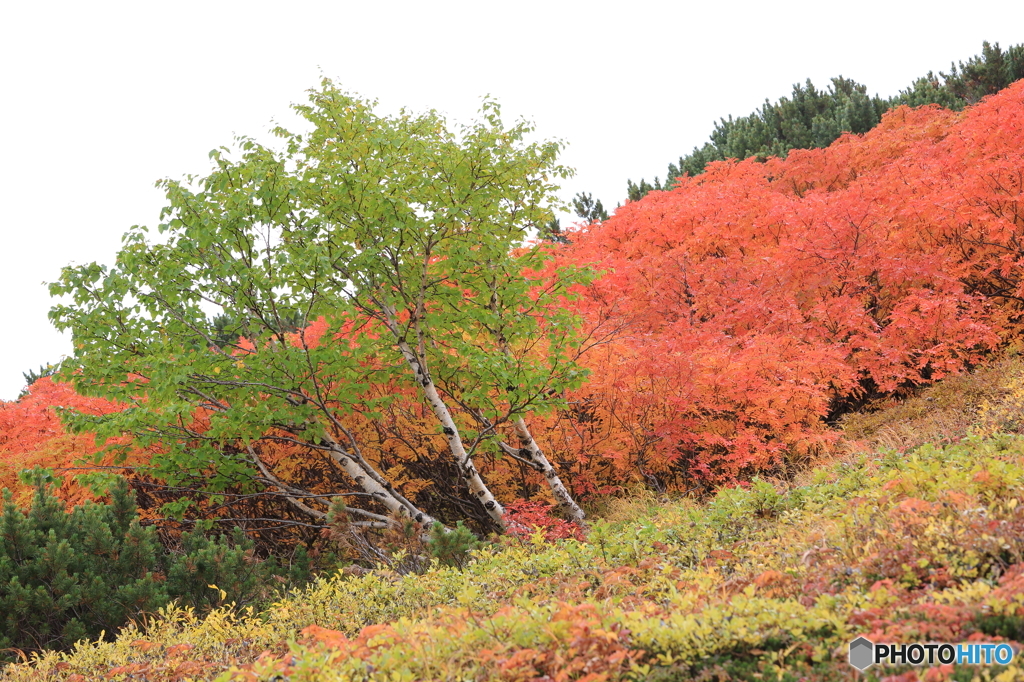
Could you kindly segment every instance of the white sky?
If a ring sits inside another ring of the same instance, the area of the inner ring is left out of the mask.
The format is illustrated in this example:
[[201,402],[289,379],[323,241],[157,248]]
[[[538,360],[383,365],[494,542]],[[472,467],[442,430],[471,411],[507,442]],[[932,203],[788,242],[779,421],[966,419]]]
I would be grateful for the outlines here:
[[22,372],[60,359],[71,343],[51,328],[46,316],[51,303],[42,281],[53,281],[67,263],[112,262],[122,234],[132,224],[156,225],[163,198],[152,184],[159,178],[207,171],[209,149],[229,143],[235,133],[264,138],[273,118],[286,123],[289,107],[326,74],[345,88],[380,100],[385,108],[439,109],[455,120],[471,119],[483,94],[496,96],[508,121],[521,114],[537,122],[540,136],[563,138],[571,144],[561,160],[578,171],[564,189],[565,200],[585,189],[611,207],[624,198],[626,179],[663,177],[668,163],[705,142],[717,118],[745,114],[809,77],[820,87],[840,73],[866,84],[872,94],[892,95],[923,74],[979,53],[983,39],[1007,47],[1024,41],[1024,1],[928,2],[691,2],[608,3],[519,0],[512,2],[347,2],[218,2],[10,2],[0,11],[0,399],[14,399],[23,385]]

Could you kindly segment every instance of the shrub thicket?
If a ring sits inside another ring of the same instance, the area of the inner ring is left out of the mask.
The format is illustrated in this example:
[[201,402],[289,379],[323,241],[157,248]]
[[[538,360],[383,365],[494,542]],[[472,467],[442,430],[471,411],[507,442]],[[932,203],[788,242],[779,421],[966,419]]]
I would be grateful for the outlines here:
[[[421,572],[388,569],[327,575],[260,612],[217,609],[202,617],[181,608],[169,608],[142,627],[129,626],[113,641],[91,644],[4,669],[5,681],[128,679],[173,682],[183,679],[398,680],[702,680],[706,682],[822,682],[854,679],[847,658],[848,643],[858,636],[888,642],[1020,640],[1024,633],[1024,458],[1024,437],[1001,435],[939,447],[927,445],[909,453],[869,452],[812,471],[799,487],[765,480],[723,489],[706,504],[691,500],[656,502],[642,494],[617,500],[617,520],[592,520],[585,543],[574,539],[550,541],[535,531],[527,541],[509,537],[473,552],[462,567],[433,562]],[[872,667],[864,678],[916,682],[1021,680],[1021,667]]]

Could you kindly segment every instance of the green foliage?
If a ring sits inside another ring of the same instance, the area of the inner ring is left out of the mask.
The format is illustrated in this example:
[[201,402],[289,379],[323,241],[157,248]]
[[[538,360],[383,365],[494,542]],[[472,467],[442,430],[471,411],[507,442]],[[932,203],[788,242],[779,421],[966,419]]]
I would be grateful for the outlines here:
[[[568,267],[551,280],[540,276],[551,256],[547,248],[519,248],[528,234],[550,219],[558,179],[570,172],[556,163],[559,142],[527,143],[533,127],[524,121],[505,128],[494,102],[484,102],[481,121],[453,131],[438,113],[378,115],[374,103],[348,95],[326,80],[297,111],[312,128],[308,135],[276,129],[284,149],[271,149],[246,138],[211,153],[215,168],[208,176],[160,182],[168,201],[155,243],[144,226],[130,229],[114,266],[95,264],[65,268],[50,292],[69,301],[50,310],[55,326],[72,332],[75,350],[64,369],[78,391],[120,401],[128,409],[100,417],[68,416],[71,428],[95,431],[103,438],[132,433],[139,447],[154,445],[153,474],[175,486],[202,480],[205,490],[251,489],[262,474],[250,445],[286,433],[292,445],[332,457],[357,490],[370,493],[397,515],[420,516],[374,468],[346,417],[358,412],[376,416],[400,399],[420,399],[432,415],[440,409],[422,394],[435,385],[450,401],[470,439],[482,423],[500,426],[526,413],[551,411],[563,404],[564,389],[578,386],[587,374],[574,361],[578,321],[567,306],[554,305],[591,276],[585,269]],[[220,309],[212,321],[207,313],[211,304]],[[197,424],[197,410],[211,415]],[[477,443],[495,450],[485,436]]]
[[[594,521],[587,541],[507,541],[473,551],[473,560],[459,567],[434,562],[422,572],[367,571],[321,578],[258,614],[216,609],[203,619],[186,610],[172,608],[153,620],[146,631],[130,625],[116,640],[7,670],[12,681],[75,673],[98,679],[115,669],[149,679],[170,679],[187,661],[195,677],[226,679],[364,679],[369,669],[375,677],[401,679],[580,679],[588,672],[608,680],[849,680],[844,646],[860,633],[883,632],[890,641],[962,641],[976,636],[1020,638],[1024,602],[1024,439],[999,437],[943,447],[924,447],[906,456],[872,455],[823,467],[806,484],[782,494],[766,481],[721,491],[707,506],[687,501],[656,505],[645,499],[620,500],[620,520]],[[622,514],[624,505],[635,505],[638,514]],[[961,668],[951,679],[972,679]]]
[[281,565],[281,559],[275,556],[263,559],[254,556],[254,542],[237,526],[230,536],[223,534],[210,536],[198,531],[182,533],[178,547],[161,553],[160,563],[165,580],[167,598],[204,613],[212,608],[229,605],[234,608],[263,603],[275,595],[279,588],[304,585],[311,579],[311,561],[304,547],[296,546],[287,567]]
[[590,193],[580,193],[576,195],[571,202],[576,215],[588,223],[599,222],[607,220],[609,216],[602,203],[599,199],[595,201]]
[[1024,76],[1024,45],[1015,45],[1003,51],[998,43],[992,44],[984,41],[981,55],[974,56],[965,63],[952,64],[949,74],[940,72],[937,76],[932,72],[916,80],[912,85],[890,101],[893,106],[903,104],[914,106],[929,104],[938,104],[947,108],[958,110],[975,103],[985,96],[994,94]]
[[[588,224],[607,220],[609,216],[601,201],[595,200],[591,194],[581,192],[576,194],[571,203],[573,209],[576,215]],[[546,241],[560,243],[567,243],[567,238],[563,233],[559,218],[552,218],[540,225],[537,236]]]
[[[130,621],[173,601],[204,612],[216,606],[239,605],[270,597],[279,581],[299,585],[309,580],[309,561],[304,551],[297,551],[292,567],[282,570],[275,560],[257,561],[252,554],[252,543],[238,530],[230,541],[224,536],[212,540],[199,533],[183,534],[180,549],[167,553],[157,540],[154,529],[140,526],[134,496],[121,478],[109,490],[109,504],[86,503],[69,511],[50,489],[51,479],[42,471],[34,472],[36,491],[28,512],[18,509],[5,489],[3,511],[0,517],[0,649],[37,650],[70,648],[77,640],[109,637]],[[276,581],[279,573],[289,576]]]
[[719,537],[739,537],[749,532],[765,520],[774,519],[784,512],[801,509],[816,494],[820,498],[825,492],[808,487],[796,488],[782,494],[771,482],[756,477],[748,484],[721,488],[702,512],[703,522],[715,530]]
[[541,224],[538,230],[538,237],[542,240],[557,243],[567,243],[568,239],[562,230],[560,219],[554,217],[549,220]]
[[659,179],[656,177],[652,185],[642,178],[639,184],[635,184],[630,180],[627,181],[627,199],[630,201],[637,201],[652,191],[661,191],[663,188]]
[[979,631],[991,637],[999,637],[1011,641],[1019,642],[1024,641],[1024,616],[1005,614],[981,614],[975,619],[974,624]]
[[[733,158],[786,156],[789,150],[827,147],[844,132],[863,133],[875,126],[891,105],[878,97],[869,97],[864,86],[844,77],[835,77],[827,90],[818,90],[809,79],[805,85],[796,84],[790,97],[784,97],[774,104],[767,100],[761,109],[745,117],[723,119],[715,125],[710,142],[669,166],[664,188],[672,187],[675,179],[685,175],[697,175],[703,172],[708,163]],[[661,183],[656,179],[653,186],[642,180],[638,185],[628,181],[627,193],[629,200],[636,201],[651,191],[661,189]]]
[[77,640],[114,632],[128,620],[167,602],[162,587],[155,579],[158,545],[151,531],[139,525],[134,501],[124,483],[111,490],[112,502],[106,505],[87,503],[68,513],[39,476],[32,504],[27,514],[15,507],[9,492],[5,492],[3,513],[0,517],[0,648],[11,647],[21,649],[67,648]]
[[179,550],[166,556],[166,591],[169,597],[203,611],[230,603],[242,606],[267,596],[266,585],[273,574],[280,572],[274,559],[263,563],[253,555],[253,544],[240,529],[235,528],[231,537],[222,534],[214,539],[199,532],[183,533]]
[[868,97],[865,86],[847,78],[835,77],[827,90],[818,90],[809,79],[804,86],[795,84],[790,98],[784,97],[774,104],[767,100],[761,109],[746,117],[724,119],[716,124],[709,143],[689,157],[680,158],[678,165],[670,164],[666,181],[668,187],[677,176],[700,174],[709,162],[731,158],[786,156],[789,150],[827,147],[844,132],[863,133],[875,126],[889,107],[879,97]]
[[449,530],[445,529],[441,524],[436,523],[432,526],[427,544],[428,553],[445,566],[463,567],[470,560],[470,552],[479,548],[481,544],[474,534],[459,521],[455,527]]

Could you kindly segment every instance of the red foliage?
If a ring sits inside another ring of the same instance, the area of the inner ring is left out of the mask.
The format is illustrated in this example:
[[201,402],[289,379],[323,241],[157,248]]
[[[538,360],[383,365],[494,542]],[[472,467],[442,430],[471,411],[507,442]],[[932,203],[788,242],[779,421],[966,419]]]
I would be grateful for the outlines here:
[[510,535],[524,539],[528,539],[539,530],[543,532],[545,539],[549,541],[572,538],[579,540],[584,540],[584,532],[579,524],[551,516],[552,505],[534,501],[518,500],[506,506],[506,518]]
[[[824,421],[874,396],[903,392],[980,363],[994,351],[1018,341],[1024,296],[1024,81],[959,114],[932,107],[895,109],[865,136],[845,135],[827,149],[793,151],[786,160],[719,162],[702,175],[623,207],[607,222],[580,228],[555,262],[588,263],[607,273],[576,302],[593,347],[585,357],[592,382],[572,394],[567,411],[531,421],[531,428],[577,495],[591,495],[618,489],[632,479],[660,487],[715,486],[763,471],[779,470],[829,451],[836,437]],[[77,396],[67,387],[43,379],[23,401],[0,405],[0,484],[11,485],[16,471],[30,465],[67,466],[96,451],[88,437],[64,435],[50,406],[72,405],[86,411],[116,409],[110,404]],[[352,412],[352,430],[369,444],[369,456],[408,496],[428,495],[427,485],[452,473],[437,469],[444,443],[431,418],[409,401],[384,414]],[[542,478],[510,459],[494,457],[481,466],[499,496],[528,496],[541,488]],[[577,533],[525,501],[510,512],[548,533]],[[310,465],[299,454],[285,448],[268,459],[284,473]],[[291,340],[315,348],[329,328],[322,318]],[[374,328],[348,326],[331,340],[353,344]],[[376,384],[367,389],[367,398],[396,388]]]
[[[70,435],[64,430],[57,412],[58,408],[71,408],[86,414],[97,415],[110,413],[120,408],[105,399],[84,397],[75,392],[70,384],[54,382],[48,376],[33,383],[28,394],[16,402],[0,402],[0,488],[6,487],[16,491],[15,497],[18,502],[26,502],[31,490],[18,482],[18,474],[21,470],[39,467],[56,469],[58,474],[76,473],[81,461],[91,462],[99,451],[91,434]],[[59,491],[71,505],[91,497],[87,490],[77,484],[67,474]],[[109,460],[100,464],[111,464]]]
[[608,273],[583,295],[579,308],[596,338],[615,328],[619,333],[588,357],[593,383],[576,395],[575,431],[552,446],[571,445],[577,459],[592,459],[597,444],[619,477],[628,470],[664,484],[725,481],[815,455],[831,445],[823,419],[870,396],[903,391],[966,369],[1018,335],[1024,291],[1024,206],[1024,83],[1018,83],[961,114],[934,107],[896,109],[868,134],[844,136],[827,149],[793,151],[787,159],[716,163],[700,177],[683,179],[676,188],[621,207],[607,222],[580,228],[561,257],[594,265]]

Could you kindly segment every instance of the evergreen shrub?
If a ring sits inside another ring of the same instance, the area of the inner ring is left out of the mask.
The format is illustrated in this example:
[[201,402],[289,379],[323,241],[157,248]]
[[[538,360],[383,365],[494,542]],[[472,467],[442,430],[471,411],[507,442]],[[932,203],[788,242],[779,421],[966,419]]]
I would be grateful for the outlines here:
[[[178,551],[167,551],[157,539],[154,528],[141,526],[134,497],[124,480],[119,480],[110,490],[110,502],[103,504],[89,502],[68,511],[48,486],[51,480],[44,472],[35,472],[35,494],[27,512],[19,508],[5,488],[0,523],[0,661],[20,652],[70,648],[77,640],[111,638],[121,626],[174,600],[200,611],[228,603],[245,604],[269,596],[269,585],[308,580],[308,558],[300,551],[290,572],[281,569],[275,560],[261,561],[252,555],[253,544],[238,529],[233,537],[206,538],[202,533],[184,533]],[[288,578],[274,579],[283,572]]]

